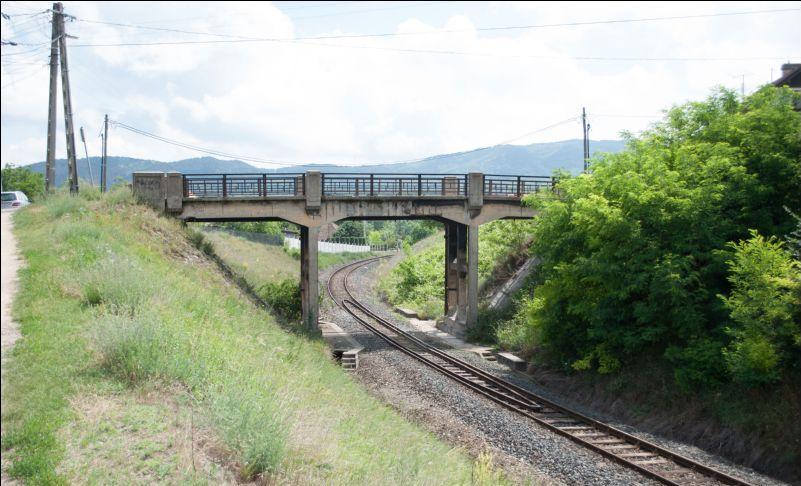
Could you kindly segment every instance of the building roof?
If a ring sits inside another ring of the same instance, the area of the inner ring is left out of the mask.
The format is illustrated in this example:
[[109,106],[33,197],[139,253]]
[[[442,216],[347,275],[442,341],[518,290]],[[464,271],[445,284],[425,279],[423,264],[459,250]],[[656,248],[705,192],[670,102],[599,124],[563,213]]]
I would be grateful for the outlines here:
[[773,82],[773,86],[787,86],[794,89],[801,89],[801,63],[797,64],[786,64],[782,66],[783,75],[778,79]]

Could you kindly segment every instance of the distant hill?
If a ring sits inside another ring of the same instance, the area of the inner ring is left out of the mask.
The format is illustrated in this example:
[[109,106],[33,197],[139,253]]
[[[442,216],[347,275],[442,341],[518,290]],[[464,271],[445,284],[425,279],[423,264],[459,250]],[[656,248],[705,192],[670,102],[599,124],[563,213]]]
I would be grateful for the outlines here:
[[[557,168],[577,173],[583,168],[582,140],[567,140],[556,142],[531,144],[526,146],[502,145],[477,149],[471,151],[433,156],[419,161],[359,166],[342,166],[327,164],[312,164],[274,169],[262,169],[238,160],[222,160],[211,157],[192,158],[173,162],[165,162],[125,157],[109,157],[108,184],[120,179],[130,181],[132,172],[145,170],[162,171],[176,171],[184,173],[222,173],[303,172],[307,170],[319,170],[325,172],[342,172],[435,173],[464,173],[475,171],[492,174],[533,175],[551,175]],[[624,142],[615,140],[591,141],[591,152],[618,152],[624,148]],[[60,185],[66,180],[66,160],[58,159],[56,166],[56,183]],[[89,181],[89,174],[85,158],[78,160],[79,177]],[[91,156],[92,172],[97,182],[99,172],[100,158]],[[44,161],[29,166],[33,171],[44,172]]]

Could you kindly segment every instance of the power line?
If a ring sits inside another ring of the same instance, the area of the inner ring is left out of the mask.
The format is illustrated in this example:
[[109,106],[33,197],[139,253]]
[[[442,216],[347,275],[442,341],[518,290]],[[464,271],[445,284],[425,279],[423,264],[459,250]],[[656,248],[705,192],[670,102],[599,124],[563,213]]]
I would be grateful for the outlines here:
[[495,145],[505,145],[523,138],[563,125],[570,122],[576,121],[578,118],[578,116],[573,116],[542,128],[537,129],[519,136],[506,140]]
[[[122,128],[136,134],[159,141],[191,150],[212,155],[243,161],[282,166],[297,166],[310,165],[310,163],[304,163],[281,161],[256,157],[242,156],[207,148],[202,147],[161,136],[120,122],[109,119],[109,123],[113,126]],[[480,150],[500,145],[504,145],[528,136],[548,130],[577,120],[577,116],[571,117],[513,138],[488,146],[473,149],[470,151]],[[414,162],[448,156],[449,154],[440,154],[442,155],[429,156],[413,159],[398,161],[371,163],[373,164],[360,164],[364,166],[394,164]]]
[[121,122],[109,120],[109,123],[116,127],[119,127],[137,134],[169,144],[212,155],[244,161],[251,162],[274,165],[287,166],[306,165],[306,163],[297,163],[273,160],[254,157],[241,156],[206,148],[201,147],[160,136],[128,125]]
[[100,47],[142,45],[169,45],[189,43],[259,42],[318,40],[410,36],[452,33],[473,32],[484,32],[514,30],[526,30],[548,28],[630,23],[724,17],[801,11],[801,8],[787,8],[785,9],[774,9],[691,15],[602,20],[545,24],[535,24],[511,26],[499,26],[470,29],[462,29],[440,30],[421,32],[394,32],[367,34],[349,34],[299,37],[295,38],[265,38],[247,37],[229,34],[181,30],[105,21],[77,18],[78,21],[124,27],[163,31],[195,35],[201,35],[230,38],[230,41],[187,41],[140,43],[94,44],[80,44],[83,48],[89,46]]
[[266,39],[257,39],[217,40],[201,41],[178,41],[140,42],[105,44],[72,44],[71,47],[122,47],[145,46],[222,44],[252,42],[271,42],[295,45],[316,46],[334,48],[359,49],[411,53],[472,56],[476,57],[541,60],[546,59],[565,59],[585,61],[620,61],[624,62],[637,61],[645,61],[668,62],[672,61],[687,62],[732,61],[771,61],[793,59],[798,56],[732,57],[614,57],[592,56],[543,56],[521,55],[501,55],[492,53],[449,50],[419,49],[397,48],[378,46],[352,45],[333,44],[283,39]]

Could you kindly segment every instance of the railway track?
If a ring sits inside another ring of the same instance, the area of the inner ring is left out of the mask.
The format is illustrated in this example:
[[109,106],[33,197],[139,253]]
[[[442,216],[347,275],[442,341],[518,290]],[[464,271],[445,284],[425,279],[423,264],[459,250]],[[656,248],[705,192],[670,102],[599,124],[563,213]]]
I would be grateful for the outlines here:
[[327,288],[330,298],[340,307],[379,338],[405,354],[423,363],[499,405],[536,422],[546,428],[650,478],[669,485],[701,485],[724,484],[750,486],[747,482],[727,474],[564,407],[477,368],[466,362],[452,356],[421,340],[373,312],[355,297],[349,278],[355,270],[386,257],[375,257],[346,265],[334,272],[328,280]]

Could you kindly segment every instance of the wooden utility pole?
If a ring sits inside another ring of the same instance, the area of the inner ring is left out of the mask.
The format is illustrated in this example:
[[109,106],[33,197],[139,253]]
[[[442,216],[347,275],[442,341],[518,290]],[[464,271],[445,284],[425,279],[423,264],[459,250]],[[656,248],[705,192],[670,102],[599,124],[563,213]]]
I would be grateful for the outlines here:
[[102,136],[102,149],[101,172],[101,192],[107,192],[107,154],[108,132],[108,116],[106,113],[104,120],[104,130]]
[[58,20],[59,14],[58,7],[60,4],[54,2],[53,9],[51,43],[50,68],[49,102],[48,117],[47,148],[45,176],[45,184],[47,192],[53,191],[56,185],[55,178],[56,123],[57,86],[59,41],[59,24]]
[[588,131],[589,133],[589,126],[587,123],[586,113],[586,109],[582,108],[583,139],[584,163],[584,172],[587,172],[589,169],[590,149]]
[[77,171],[75,139],[72,108],[66,45],[66,34],[65,30],[63,8],[61,2],[54,4],[54,13],[58,14],[55,18],[58,23],[60,64],[65,123],[66,140],[67,148],[68,172],[70,183],[70,192],[74,194],[78,193],[79,188]]

